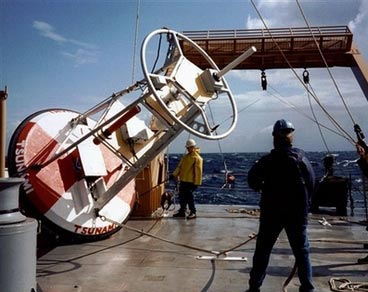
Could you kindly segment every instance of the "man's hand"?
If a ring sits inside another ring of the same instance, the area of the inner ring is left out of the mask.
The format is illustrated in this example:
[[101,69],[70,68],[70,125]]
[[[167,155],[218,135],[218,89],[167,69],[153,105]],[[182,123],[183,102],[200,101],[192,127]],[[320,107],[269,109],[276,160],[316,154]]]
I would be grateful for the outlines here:
[[366,154],[364,148],[358,143],[356,143],[356,148],[357,152],[360,156],[360,157],[364,158]]

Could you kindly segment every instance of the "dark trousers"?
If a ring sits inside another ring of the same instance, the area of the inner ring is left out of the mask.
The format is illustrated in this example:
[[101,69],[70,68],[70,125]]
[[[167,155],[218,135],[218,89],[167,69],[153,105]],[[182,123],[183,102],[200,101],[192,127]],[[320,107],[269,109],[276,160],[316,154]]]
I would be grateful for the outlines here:
[[298,275],[301,285],[299,291],[302,292],[306,292],[315,291],[312,282],[312,269],[309,256],[309,244],[307,234],[307,225],[295,223],[292,219],[288,219],[283,222],[274,219],[271,223],[270,220],[262,220],[262,217],[260,221],[259,232],[257,238],[255,252],[253,258],[253,266],[250,272],[249,286],[252,291],[258,291],[261,286],[266,275],[266,271],[269,261],[272,249],[281,231],[285,228],[286,233],[297,264],[298,271]]
[[186,210],[186,209],[187,204],[191,213],[196,213],[196,210],[194,201],[194,197],[193,193],[197,187],[197,186],[192,183],[186,182],[180,182],[179,191],[179,196],[180,208],[179,212],[183,212],[183,214]]

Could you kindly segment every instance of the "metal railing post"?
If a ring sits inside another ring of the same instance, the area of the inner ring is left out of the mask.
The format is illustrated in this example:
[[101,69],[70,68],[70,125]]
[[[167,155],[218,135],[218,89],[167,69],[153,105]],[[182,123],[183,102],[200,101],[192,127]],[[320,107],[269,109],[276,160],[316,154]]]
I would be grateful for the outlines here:
[[5,152],[6,126],[6,100],[8,96],[7,87],[5,85],[5,89],[0,91],[0,177],[5,177]]

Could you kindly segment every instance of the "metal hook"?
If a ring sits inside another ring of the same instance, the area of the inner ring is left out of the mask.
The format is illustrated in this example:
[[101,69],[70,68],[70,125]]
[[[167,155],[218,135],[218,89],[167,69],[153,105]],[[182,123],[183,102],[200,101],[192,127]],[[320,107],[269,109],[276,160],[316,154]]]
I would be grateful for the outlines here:
[[309,84],[309,73],[305,67],[305,69],[303,73],[303,80],[305,84]]
[[267,82],[266,75],[264,71],[265,70],[262,70],[261,75],[261,85],[263,90],[267,90]]

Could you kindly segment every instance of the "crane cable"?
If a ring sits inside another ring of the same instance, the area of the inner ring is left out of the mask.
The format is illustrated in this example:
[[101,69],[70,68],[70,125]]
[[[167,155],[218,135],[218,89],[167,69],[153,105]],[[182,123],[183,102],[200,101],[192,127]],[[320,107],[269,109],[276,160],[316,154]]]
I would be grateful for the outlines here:
[[[355,141],[353,141],[350,139],[347,138],[349,137],[344,136],[344,133],[338,128],[335,129],[339,132],[336,132],[334,133],[342,137],[347,139],[348,142],[352,144],[353,145],[355,145]],[[309,81],[309,86],[311,91],[312,91],[315,96],[316,96],[316,94],[310,82]],[[317,124],[320,128],[321,125],[322,127],[324,126],[320,123],[318,121]],[[332,124],[333,124],[333,121],[330,119],[329,119]],[[333,132],[335,132],[328,128],[325,128],[331,130]],[[310,99],[310,96],[307,97]],[[313,110],[311,107],[311,111]],[[309,90],[308,93],[309,95]],[[321,135],[322,137],[322,132]],[[328,116],[327,118],[329,118]],[[315,120],[317,121],[317,119]],[[323,140],[323,137],[322,138]]]
[[335,78],[334,78],[330,69],[328,66],[327,62],[321,49],[312,30],[301,6],[299,0],[296,0],[296,2],[302,15],[305,22],[312,36],[321,57],[323,61],[331,79],[335,87],[344,106],[351,120],[354,125],[356,124],[351,113],[337,84]]
[[331,115],[321,103],[318,99],[309,89],[304,83],[298,75],[295,69],[294,69],[282,50],[268,27],[259,11],[254,2],[254,0],[250,0],[254,8],[267,31],[275,45],[277,47],[285,61],[296,77],[304,87],[311,95],[315,100],[325,114],[328,116],[335,126],[335,127],[340,129],[348,139],[350,139],[355,145],[355,139],[346,131],[342,128],[342,127]]
[[[304,84],[300,77],[298,75],[295,69],[294,69],[277,42],[274,38],[269,28],[268,27],[259,11],[254,2],[254,0],[250,0],[259,17],[268,32],[271,37],[272,40],[280,52],[285,61],[296,77],[304,87],[307,91],[313,97],[324,113],[328,116],[335,126],[337,128],[341,130],[346,136],[348,138],[355,144],[355,141],[351,135],[343,129],[341,125],[337,122],[325,108],[321,103],[317,97],[310,91],[306,84]],[[289,283],[289,279],[291,279],[296,272],[297,271],[297,267],[296,262],[288,278],[284,283],[282,287],[283,292],[287,292],[287,286]],[[312,33],[313,37],[315,36]],[[352,118],[351,116],[350,114],[350,118]]]
[[[327,142],[323,134],[320,124],[317,119],[317,117],[313,108],[312,102],[311,101],[311,97],[309,93],[309,91],[307,91],[307,95],[310,108],[312,115],[316,122],[317,120],[317,127],[321,137],[323,144],[324,144],[327,151],[330,155],[331,152],[327,144]],[[309,81],[309,72],[305,69],[303,73],[303,77],[304,83],[306,83],[310,88],[313,93],[315,93]]]
[[[225,173],[225,184],[227,183],[227,179],[228,171],[227,165],[222,149],[221,145],[219,140],[217,140],[218,147],[221,155],[224,167]],[[212,121],[214,121],[214,117],[211,107],[209,107],[209,110]],[[217,135],[217,131],[215,128],[215,132]]]
[[[224,183],[221,188],[222,189],[226,187],[230,187],[232,185],[230,184],[229,183],[229,172],[224,154],[219,140],[217,140],[218,145],[219,149],[222,159],[224,167],[225,172],[225,176]],[[247,109],[251,106],[258,102],[261,99],[257,99],[244,107],[236,112],[239,113]],[[213,112],[209,104],[209,109],[211,120],[212,118],[212,122],[214,125],[214,117]],[[217,125],[220,125],[224,123],[231,118],[233,117],[231,116],[229,117]],[[216,128],[215,130],[215,134],[217,132]]]
[[268,94],[277,99],[282,103],[288,106],[296,111],[306,118],[313,122],[318,124],[323,128],[345,139],[354,145],[356,144],[354,143],[341,133],[317,121],[310,116],[299,108],[294,104],[289,101],[288,101],[282,97],[282,96],[272,85],[268,84],[268,88],[269,87],[278,94],[277,95],[268,91],[267,92]]
[[140,4],[140,0],[137,0],[137,8],[136,13],[135,30],[134,41],[133,54],[132,71],[132,83],[134,83],[135,78],[136,60],[137,43],[138,37],[138,28],[139,22]]

